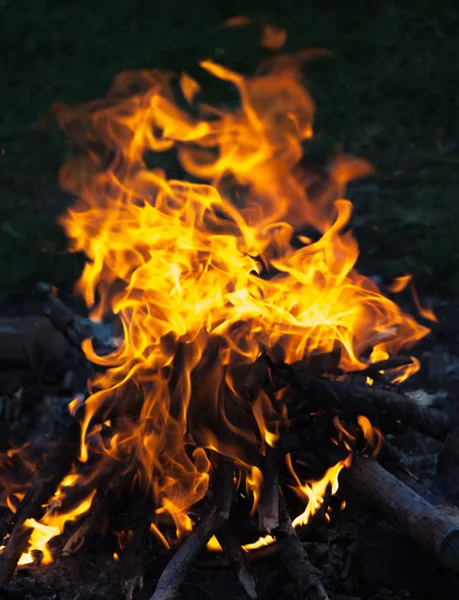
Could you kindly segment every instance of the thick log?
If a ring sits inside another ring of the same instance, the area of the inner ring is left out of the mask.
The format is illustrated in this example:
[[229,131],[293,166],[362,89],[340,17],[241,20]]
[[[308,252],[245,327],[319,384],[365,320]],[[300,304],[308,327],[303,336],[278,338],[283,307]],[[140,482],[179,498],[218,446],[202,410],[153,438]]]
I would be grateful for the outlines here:
[[279,547],[279,556],[284,567],[289,574],[297,589],[302,600],[328,600],[328,596],[318,576],[318,572],[309,560],[306,551],[293,527],[291,519],[285,506],[283,498],[281,497],[279,511],[279,527],[275,533]]
[[86,338],[92,337],[92,332],[90,328],[87,324],[83,323],[81,319],[56,296],[50,292],[48,297],[45,312],[51,324],[76,348],[80,349],[82,341]]
[[224,520],[218,511],[216,507],[212,507],[182,544],[175,553],[160,577],[155,591],[150,600],[176,600],[178,597],[178,590],[189,568],[205,547],[218,528]]
[[354,495],[363,497],[379,508],[389,522],[395,527],[406,534],[446,566],[458,570],[459,566],[459,527],[423,498],[387,471],[373,459],[366,459],[356,456],[351,467],[342,471],[340,475],[340,481],[351,487]]
[[14,525],[4,550],[0,558],[0,585],[7,583],[13,574],[20,556],[27,548],[32,529],[23,525],[29,517],[39,521],[45,512],[47,502],[54,494],[61,480],[69,471],[73,462],[78,457],[80,432],[80,424],[75,419],[70,426],[64,443],[60,445],[52,452],[42,470],[36,477],[30,490],[23,499],[15,517]]
[[244,588],[249,598],[256,600],[257,596],[256,586],[257,580],[248,561],[247,555],[225,522],[218,530],[216,534],[217,539],[221,546],[229,562],[235,570],[239,580]]
[[52,326],[46,317],[26,317],[4,318],[0,319],[0,394],[10,394],[22,386],[35,384],[39,382],[50,385],[55,385],[66,371],[76,366],[78,357],[76,352],[63,335]]
[[354,385],[348,383],[297,375],[303,392],[308,402],[318,403],[324,408],[341,408],[345,413],[357,415],[361,414],[370,418],[374,416],[375,410],[385,413],[395,420],[399,420],[406,425],[430,437],[443,441],[446,437],[449,431],[451,423],[448,414],[436,409],[421,406],[408,395],[384,390],[372,386]]

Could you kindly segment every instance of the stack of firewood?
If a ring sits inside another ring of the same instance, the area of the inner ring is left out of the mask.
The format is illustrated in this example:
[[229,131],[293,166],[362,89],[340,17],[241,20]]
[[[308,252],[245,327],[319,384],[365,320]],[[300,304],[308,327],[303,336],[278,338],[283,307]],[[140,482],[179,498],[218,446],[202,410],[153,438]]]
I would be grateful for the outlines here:
[[[188,571],[214,535],[236,573],[249,598],[258,598],[258,584],[250,563],[251,555],[242,548],[246,531],[252,540],[270,533],[272,537],[271,550],[276,552],[302,598],[327,599],[328,595],[300,539],[312,522],[326,515],[332,490],[327,490],[322,505],[310,523],[300,528],[293,528],[290,512],[298,511],[298,501],[291,492],[292,478],[286,463],[291,460],[295,470],[304,480],[319,480],[332,465],[349,458],[340,475],[340,493],[353,500],[375,505],[389,522],[413,539],[436,559],[451,569],[459,569],[459,527],[426,499],[427,495],[401,469],[384,434],[408,427],[440,441],[446,440],[450,427],[448,415],[437,409],[421,406],[410,396],[379,377],[380,371],[398,367],[410,360],[403,357],[369,365],[365,371],[346,376],[337,370],[336,357],[330,356],[289,365],[274,362],[269,356],[261,356],[256,363],[240,371],[240,397],[247,401],[243,407],[227,406],[229,414],[236,411],[239,426],[255,427],[250,401],[261,388],[271,399],[279,389],[286,390],[281,399],[287,408],[289,428],[280,431],[277,443],[255,458],[264,478],[257,514],[251,516],[248,502],[236,489],[235,481],[240,477],[239,465],[228,457],[207,452],[212,468],[212,480],[206,497],[195,506],[193,531],[171,552],[170,560],[159,579],[152,600],[178,598],[178,590]],[[87,483],[96,491],[91,510],[78,521],[66,527],[52,549],[55,556],[82,552],[103,536],[121,558],[123,572],[122,587],[125,598],[131,598],[142,582],[145,558],[151,545],[157,547],[158,537],[150,529],[156,507],[153,501],[140,487],[130,460],[124,464],[98,454],[79,468],[82,474],[94,473]],[[27,549],[31,531],[26,522],[30,519],[40,520],[63,478],[78,464],[80,430],[78,413],[60,442],[56,440],[15,512],[5,513],[1,527],[4,547],[0,560],[0,581],[3,586],[13,577],[20,557]],[[76,350],[88,332],[61,302],[52,296],[47,317],[50,326]],[[357,424],[359,415],[366,417],[382,434],[371,447]],[[352,447],[335,444],[337,421],[352,432]],[[65,500],[69,505],[88,491],[76,488]],[[372,386],[365,385],[367,376],[375,380]],[[335,380],[322,376],[333,371]],[[193,420],[191,416],[189,427],[193,436]],[[273,401],[273,411],[281,408]],[[84,410],[84,401],[78,410]]]

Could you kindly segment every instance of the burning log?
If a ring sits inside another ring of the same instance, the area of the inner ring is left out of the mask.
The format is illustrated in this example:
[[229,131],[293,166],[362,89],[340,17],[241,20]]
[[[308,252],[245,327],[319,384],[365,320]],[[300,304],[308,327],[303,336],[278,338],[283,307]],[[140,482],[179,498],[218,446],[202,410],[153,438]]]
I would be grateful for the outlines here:
[[88,544],[94,534],[106,528],[112,506],[121,493],[125,491],[132,483],[133,473],[128,471],[127,473],[120,476],[119,469],[120,465],[116,464],[111,466],[106,467],[106,471],[92,483],[97,492],[91,506],[91,510],[80,523],[67,540],[62,550],[63,556],[68,555],[80,550]]
[[99,490],[95,498],[94,507],[89,514],[67,540],[62,550],[62,555],[66,556],[82,549],[85,544],[87,544],[97,526],[107,518],[106,514],[109,510],[114,497],[109,491]]
[[0,585],[8,582],[13,574],[19,559],[26,548],[32,529],[26,526],[26,520],[31,519],[39,520],[45,512],[47,503],[56,490],[63,477],[67,474],[78,454],[80,431],[79,423],[75,420],[69,428],[64,445],[59,445],[50,456],[39,474],[35,479],[30,490],[23,499],[15,517],[14,525],[5,548],[0,558]]
[[322,407],[340,407],[345,414],[364,415],[370,418],[375,415],[375,410],[387,414],[394,420],[400,420],[410,427],[430,437],[443,441],[446,437],[449,431],[451,423],[447,414],[439,410],[427,407],[422,407],[407,395],[367,386],[353,384],[316,378],[303,374],[296,369],[295,373],[307,403],[316,403]]
[[432,554],[445,566],[459,570],[459,527],[423,498],[387,471],[373,459],[367,459],[356,457],[353,462],[351,468],[343,470],[340,479],[352,488],[352,492],[357,496],[362,496],[378,507],[390,523],[413,539],[428,552]]
[[216,534],[217,539],[226,555],[229,562],[236,571],[238,578],[250,599],[256,600],[257,596],[256,586],[258,581],[253,573],[246,554],[226,523],[224,523],[218,530]]
[[355,373],[361,376],[368,376],[372,378],[380,371],[393,369],[399,367],[409,365],[413,362],[411,357],[401,356],[395,356],[388,359],[381,360],[370,364],[364,369]]
[[279,514],[280,518],[279,527],[276,531],[276,536],[279,546],[279,555],[282,563],[292,579],[303,600],[328,600],[328,596],[319,578],[317,569],[312,565],[302,544],[294,528],[289,514],[285,506],[283,499],[281,497]]
[[172,558],[163,572],[159,580],[155,591],[150,600],[176,600],[178,595],[178,589],[191,565],[205,547],[218,528],[225,521],[214,505],[207,513],[182,544]]
[[210,508],[199,523],[181,545],[168,564],[161,576],[151,600],[173,600],[177,598],[178,589],[191,565],[202,551],[220,526],[229,516],[233,494],[233,486],[234,466],[233,462],[225,457],[221,457],[218,462],[216,498],[215,505]]

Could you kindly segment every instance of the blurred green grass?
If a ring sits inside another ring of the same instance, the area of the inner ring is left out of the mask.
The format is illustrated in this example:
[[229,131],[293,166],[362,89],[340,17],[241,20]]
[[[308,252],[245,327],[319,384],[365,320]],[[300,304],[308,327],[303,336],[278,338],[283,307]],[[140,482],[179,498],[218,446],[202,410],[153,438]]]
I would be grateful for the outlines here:
[[0,191],[1,197],[0,256],[0,303],[23,297],[36,281],[46,280],[69,290],[81,267],[81,258],[65,253],[65,238],[54,221],[69,200],[57,190],[57,171],[65,156],[65,139],[55,127],[35,127],[55,99],[74,103],[102,96],[116,73],[126,69],[161,67],[176,70],[191,70],[200,58],[222,58],[238,70],[250,72],[262,56],[251,31],[218,29],[220,22],[239,14],[254,15],[288,30],[287,49],[319,47],[332,51],[334,57],[311,62],[308,81],[317,104],[316,132],[321,139],[342,142],[345,151],[366,157],[376,166],[376,176],[352,185],[347,196],[355,203],[354,225],[362,247],[361,266],[368,273],[378,273],[388,278],[412,271],[421,285],[442,295],[459,293],[459,204],[456,197],[459,189],[458,59],[459,11],[452,2],[358,2],[285,0],[281,2],[229,0],[157,3],[143,1],[62,3],[55,0],[0,0],[0,65],[3,87],[0,97]]

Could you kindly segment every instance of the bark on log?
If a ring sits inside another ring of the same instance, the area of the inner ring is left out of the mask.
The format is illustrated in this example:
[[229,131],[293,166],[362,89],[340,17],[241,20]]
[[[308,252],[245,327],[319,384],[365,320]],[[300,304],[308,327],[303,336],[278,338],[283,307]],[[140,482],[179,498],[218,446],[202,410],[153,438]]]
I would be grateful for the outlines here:
[[288,572],[303,600],[328,600],[328,596],[319,578],[317,569],[312,565],[300,540],[293,527],[292,522],[284,503],[281,497],[279,511],[279,527],[275,533],[279,546],[279,555],[284,567]]
[[239,580],[244,588],[247,594],[251,599],[256,600],[257,594],[256,587],[257,581],[249,563],[246,552],[243,550],[238,541],[232,533],[225,522],[219,529],[216,534],[217,539],[230,563],[235,570]]
[[342,471],[340,475],[340,480],[351,487],[354,494],[365,498],[378,507],[391,524],[414,540],[427,551],[432,554],[444,565],[455,570],[459,570],[459,527],[423,498],[387,471],[373,459],[366,459],[356,456],[351,467]]
[[386,413],[394,419],[399,420],[406,425],[428,436],[442,441],[446,438],[451,424],[449,416],[445,413],[436,409],[421,406],[407,395],[379,389],[372,386],[364,386],[352,385],[345,382],[340,382],[304,376],[299,376],[299,382],[307,399],[320,399],[320,404],[325,408],[326,404],[336,407],[342,408],[345,413],[352,414],[361,414],[370,418],[374,413],[374,409]]
[[191,565],[205,547],[218,528],[224,520],[214,506],[205,516],[181,545],[172,558],[163,572],[159,580],[155,591],[150,600],[176,600],[178,596],[178,589]]

